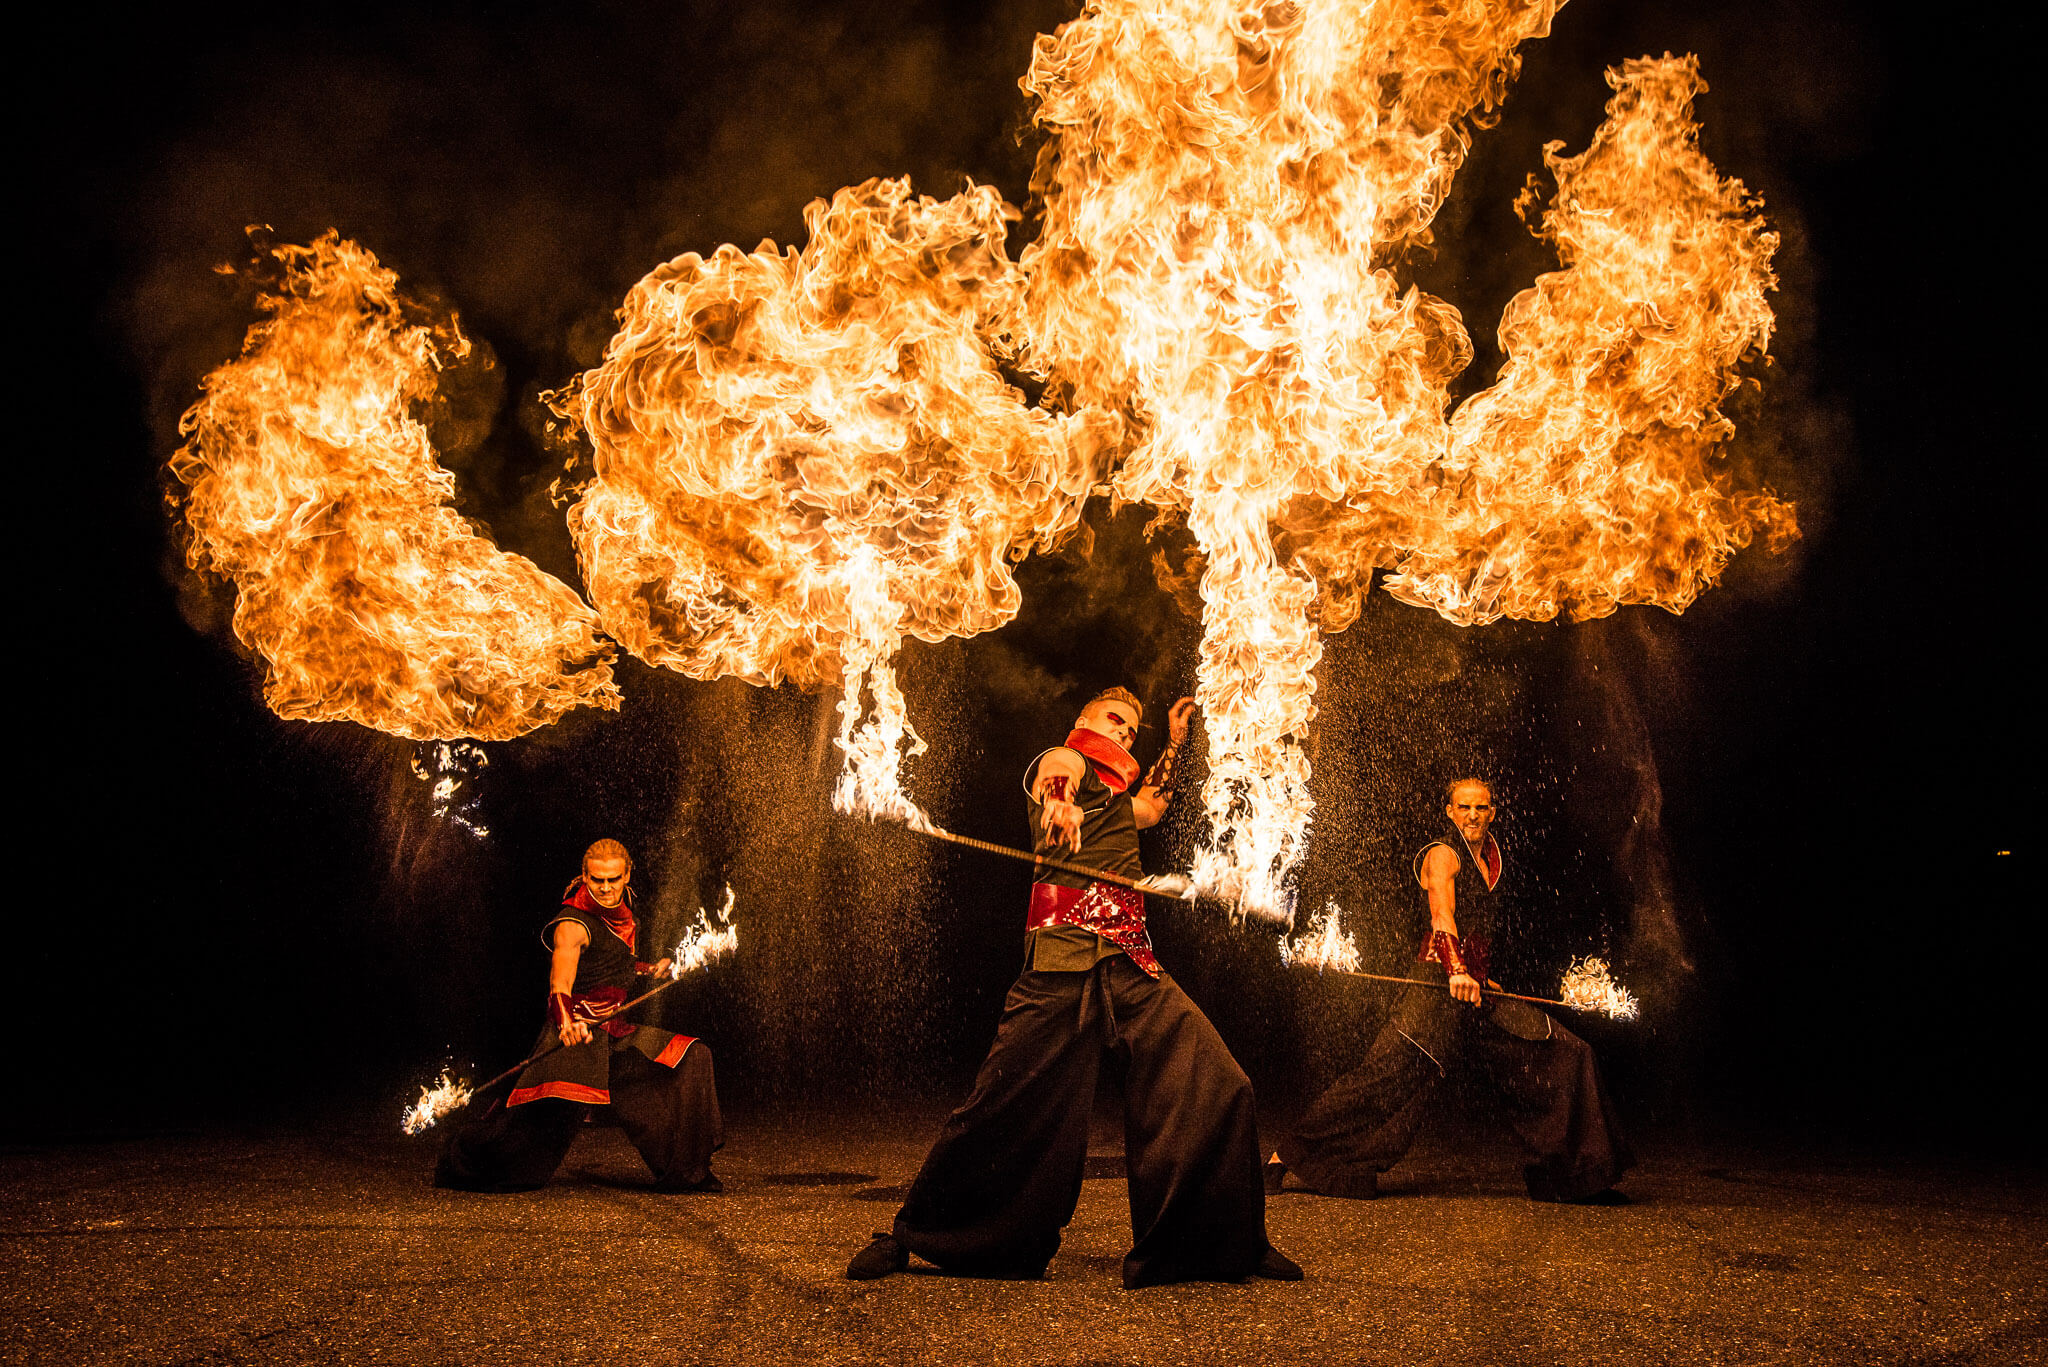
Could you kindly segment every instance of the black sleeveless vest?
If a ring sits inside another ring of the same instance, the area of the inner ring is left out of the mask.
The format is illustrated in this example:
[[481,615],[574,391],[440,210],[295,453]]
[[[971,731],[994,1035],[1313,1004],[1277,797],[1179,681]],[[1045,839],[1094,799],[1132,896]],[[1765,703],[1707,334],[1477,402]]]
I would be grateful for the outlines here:
[[[1048,750],[1033,760],[1026,772],[1027,817],[1032,834],[1034,853],[1130,878],[1143,877],[1137,826],[1130,793],[1117,794],[1102,781],[1084,755],[1084,775],[1073,800],[1084,810],[1079,853],[1040,826],[1044,805],[1030,796],[1038,765]],[[1089,886],[1090,878],[1042,866],[1035,872],[1035,881],[1077,888]]]
[[[1418,852],[1413,861],[1413,870],[1420,884],[1423,863],[1429,851],[1439,845],[1449,848],[1460,862],[1454,881],[1454,915],[1461,944],[1477,940],[1490,947],[1495,942],[1499,921],[1499,882],[1489,888],[1483,868],[1460,834],[1451,839],[1432,841]],[[1501,883],[1505,882],[1505,860],[1498,843],[1489,831],[1485,842],[1501,861]],[[1432,961],[1417,965],[1434,977],[1444,977],[1441,965]],[[1426,938],[1429,928],[1426,899],[1423,930]]]

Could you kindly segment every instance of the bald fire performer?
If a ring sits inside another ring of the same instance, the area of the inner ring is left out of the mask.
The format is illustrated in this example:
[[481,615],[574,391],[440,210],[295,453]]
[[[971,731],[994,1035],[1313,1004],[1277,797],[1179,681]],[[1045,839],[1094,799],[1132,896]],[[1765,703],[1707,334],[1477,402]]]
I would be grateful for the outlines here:
[[1501,848],[1489,829],[1495,815],[1491,783],[1471,776],[1448,784],[1445,813],[1455,830],[1416,855],[1415,873],[1427,896],[1428,922],[1413,975],[1433,979],[1444,987],[1407,986],[1360,1066],[1331,1085],[1278,1148],[1265,1169],[1267,1191],[1278,1192],[1290,1172],[1303,1186],[1325,1195],[1364,1199],[1378,1195],[1378,1176],[1407,1153],[1422,1119],[1424,1096],[1454,1069],[1475,1066],[1505,1100],[1513,1126],[1533,1160],[1523,1170],[1531,1199],[1586,1204],[1624,1204],[1612,1185],[1634,1162],[1602,1084],[1597,1063],[1588,1044],[1534,1004],[1482,995],[1481,985],[1499,989],[1486,975],[1497,928],[1497,898],[1506,873]]
[[644,962],[640,942],[648,934],[634,917],[630,855],[619,841],[604,838],[586,849],[581,876],[567,887],[556,915],[543,928],[542,941],[551,951],[547,1013],[534,1053],[560,1040],[565,1046],[528,1065],[502,1103],[496,1098],[451,1133],[436,1170],[435,1186],[487,1192],[525,1191],[544,1186],[559,1166],[590,1106],[607,1105],[653,1173],[657,1191],[714,1193],[723,1189],[708,1163],[724,1139],[710,1051],[701,1040],[619,1018],[618,1009],[634,992],[636,978],[667,975],[671,961]]
[[[1251,1085],[1210,1023],[1157,963],[1146,928],[1144,898],[1136,892],[1042,866],[1030,900],[1023,970],[1008,994],[997,1035],[968,1101],[948,1119],[893,1224],[848,1264],[847,1277],[865,1281],[902,1271],[912,1254],[957,1274],[1020,1278],[1042,1276],[1079,1201],[1096,1086],[1105,1060],[1114,1057],[1124,1078],[1126,1159],[1133,1245],[1121,1269],[1126,1288],[1195,1280],[1300,1279],[1301,1269],[1270,1246],[1266,1235]],[[1142,877],[1138,832],[1159,822],[1170,802],[1174,759],[1186,736],[1194,702],[1183,698],[1169,713],[1170,742],[1141,788],[1131,752],[1143,709],[1130,691],[1113,687],[1085,705],[1064,744],[1042,752],[1025,771],[1024,784],[1036,853],[1128,878]]]

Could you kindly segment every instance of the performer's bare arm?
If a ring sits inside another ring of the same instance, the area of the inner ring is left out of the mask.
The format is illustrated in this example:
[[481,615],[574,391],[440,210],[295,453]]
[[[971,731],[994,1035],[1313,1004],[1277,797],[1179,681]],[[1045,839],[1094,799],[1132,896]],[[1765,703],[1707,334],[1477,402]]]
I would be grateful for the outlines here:
[[[1438,844],[1431,848],[1424,860],[1420,879],[1427,891],[1432,931],[1444,931],[1454,936],[1458,934],[1455,916],[1455,881],[1461,861],[1448,845]],[[1467,973],[1456,973],[1449,978],[1449,991],[1454,999],[1476,1006],[1481,1001],[1480,984]]]
[[1082,808],[1071,800],[1078,792],[1085,774],[1086,761],[1077,751],[1061,747],[1049,751],[1039,761],[1031,792],[1034,799],[1042,804],[1041,827],[1058,844],[1065,843],[1078,852],[1081,847]]
[[[567,996],[573,992],[581,955],[590,938],[582,925],[573,920],[564,919],[556,924],[549,978],[549,993]],[[588,1022],[572,1019],[557,1026],[559,1036],[563,1043],[572,1045],[587,1043],[592,1037]]]
[[1145,830],[1162,820],[1173,797],[1175,763],[1180,749],[1186,739],[1195,707],[1194,698],[1184,696],[1173,705],[1168,714],[1169,736],[1167,747],[1146,777],[1146,782],[1133,797],[1132,801],[1137,827]]

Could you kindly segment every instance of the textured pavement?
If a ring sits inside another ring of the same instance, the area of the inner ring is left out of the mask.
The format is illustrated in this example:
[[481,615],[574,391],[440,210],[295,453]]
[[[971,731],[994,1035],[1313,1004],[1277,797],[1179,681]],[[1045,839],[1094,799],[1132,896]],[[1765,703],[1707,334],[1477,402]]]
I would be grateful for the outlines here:
[[734,1119],[718,1168],[726,1194],[658,1196],[618,1131],[591,1127],[547,1191],[498,1197],[436,1191],[427,1184],[435,1142],[378,1131],[176,1135],[0,1151],[0,1359],[10,1363],[235,1363],[1000,1364],[1351,1363],[1422,1364],[2011,1364],[2048,1362],[2048,1179],[2035,1169],[1820,1159],[1788,1149],[1682,1153],[1643,1144],[1645,1164],[1624,1183],[1638,1203],[1620,1210],[1541,1206],[1523,1199],[1512,1152],[1436,1144],[1390,1175],[1388,1196],[1358,1204],[1290,1192],[1269,1203],[1273,1241],[1307,1267],[1307,1281],[1122,1290],[1117,1274],[1129,1231],[1114,1130],[1100,1130],[1080,1210],[1045,1281],[966,1281],[918,1272],[858,1286],[841,1278],[844,1261],[889,1220],[939,1115],[882,1108]]

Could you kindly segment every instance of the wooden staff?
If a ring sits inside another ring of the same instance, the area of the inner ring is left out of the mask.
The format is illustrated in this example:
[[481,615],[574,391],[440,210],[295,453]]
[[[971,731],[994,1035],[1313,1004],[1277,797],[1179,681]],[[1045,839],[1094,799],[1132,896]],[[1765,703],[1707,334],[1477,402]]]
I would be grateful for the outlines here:
[[[1195,894],[1192,898],[1185,892],[1145,879],[1134,879],[1070,861],[957,834],[931,824],[905,823],[906,828],[937,840],[1036,865],[1087,877],[1094,880],[1136,891],[1142,894],[1178,902],[1193,901],[1198,907],[1229,912],[1236,910],[1226,900],[1205,894]],[[1291,925],[1291,920],[1254,913],[1260,919]]]
[[[1350,976],[1384,982],[1416,985],[1437,988],[1448,992],[1448,982],[1443,983],[1343,969],[1318,969]],[[1581,1006],[1559,999],[1547,998],[1514,993],[1481,985],[1482,995],[1499,997],[1578,1010],[1598,1009],[1588,1006]]]
[[[567,1046],[558,1038],[557,1042],[543,1049],[490,1079],[472,1088],[464,1106],[495,1085],[517,1076],[534,1063]],[[644,993],[625,1002],[603,1019],[609,1020],[669,989],[682,980],[678,974]],[[595,1028],[602,1025],[603,1021],[585,1022]]]

